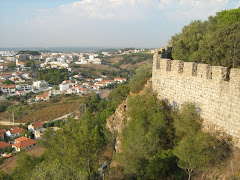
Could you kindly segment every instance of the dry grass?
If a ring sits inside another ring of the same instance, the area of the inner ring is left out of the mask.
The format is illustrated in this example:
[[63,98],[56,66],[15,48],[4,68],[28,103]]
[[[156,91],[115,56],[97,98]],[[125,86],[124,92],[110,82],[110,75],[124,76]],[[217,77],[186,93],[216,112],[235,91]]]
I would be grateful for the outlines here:
[[17,122],[26,122],[28,121],[33,122],[34,120],[38,122],[42,122],[52,120],[77,110],[77,107],[80,105],[76,102],[69,102],[71,103],[66,103],[53,105],[45,107],[41,109],[28,114],[22,117],[22,119]]
[[135,64],[134,65],[128,64],[124,64],[120,66],[120,68],[129,70],[135,68],[136,68],[142,65],[142,64],[146,64],[152,66],[152,61],[148,60],[147,61],[143,61]]
[[236,180],[240,179],[240,149],[237,148],[233,148],[231,155],[225,160],[222,162],[213,167],[209,168],[206,172],[197,174],[192,178],[195,180]]

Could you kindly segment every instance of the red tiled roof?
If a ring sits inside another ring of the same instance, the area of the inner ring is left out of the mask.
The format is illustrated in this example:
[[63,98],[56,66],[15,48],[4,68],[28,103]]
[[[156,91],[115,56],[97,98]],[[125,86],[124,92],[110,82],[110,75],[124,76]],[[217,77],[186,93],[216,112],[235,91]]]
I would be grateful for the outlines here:
[[114,78],[114,81],[119,80],[126,80],[126,78]]
[[112,82],[114,80],[105,80],[102,82]]
[[22,128],[20,128],[16,126],[14,127],[12,127],[10,131],[11,133],[12,134],[16,134],[17,133],[21,134],[22,133],[24,129]]
[[26,63],[20,61],[20,62],[17,63],[23,65]]
[[0,132],[1,133],[5,133],[7,131],[5,129],[1,129]]
[[78,87],[79,91],[87,91],[87,88],[80,88],[79,86],[79,89]]
[[14,140],[18,142],[19,142],[29,139],[29,138],[24,137],[20,137]]
[[5,85],[3,86],[1,87],[3,88],[15,88],[15,85]]
[[0,148],[4,148],[10,146],[11,146],[11,145],[3,141],[0,141]]
[[49,97],[49,95],[48,94],[44,94],[42,95],[36,95],[36,99],[37,98]]
[[104,84],[102,83],[104,82],[100,81],[95,84]]
[[27,91],[22,90],[24,91],[16,91],[19,93],[25,93]]
[[42,127],[43,125],[43,123],[41,122],[35,122],[37,123],[33,123],[32,126],[35,128]]
[[37,143],[37,141],[27,138],[25,139],[25,137],[23,138],[26,140],[18,141],[19,142],[12,145],[13,146],[22,149],[20,148],[24,148]]

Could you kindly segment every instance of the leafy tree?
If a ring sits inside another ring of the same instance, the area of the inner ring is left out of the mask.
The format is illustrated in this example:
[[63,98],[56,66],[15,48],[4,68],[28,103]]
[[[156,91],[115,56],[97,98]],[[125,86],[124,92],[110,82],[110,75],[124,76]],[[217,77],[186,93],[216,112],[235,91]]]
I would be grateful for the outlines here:
[[9,80],[6,80],[2,83],[8,85],[15,84],[13,81]]
[[220,156],[219,148],[217,148],[217,140],[208,134],[201,131],[202,124],[202,120],[197,112],[196,107],[192,104],[184,104],[181,111],[177,113],[174,117],[174,125],[176,132],[177,137],[179,138],[174,149],[174,153],[178,158],[178,166],[185,170],[188,174],[188,179],[190,180],[193,173],[203,170],[207,169],[211,165],[216,163]]
[[130,90],[130,88],[128,84],[121,84],[116,87],[118,88],[116,88],[110,93],[109,98],[112,101],[118,105],[126,99],[129,94]]
[[149,67],[149,66],[145,64],[141,66],[136,70],[136,74],[131,78],[129,83],[131,92],[136,93],[137,93],[142,90],[142,89],[144,85],[151,76],[152,74],[151,67]]
[[[178,168],[177,163],[177,157],[176,157],[171,149],[167,149],[169,150],[164,150],[158,153],[153,157],[149,160],[149,163],[146,170],[145,178],[148,179],[168,179],[168,177],[171,177],[173,179],[177,179],[177,177],[180,179],[185,179],[185,174]],[[178,172],[179,170],[179,174]]]
[[200,129],[201,131],[202,124],[202,120],[199,115],[194,104],[188,103],[187,104],[183,104],[182,107],[181,111],[175,114],[174,119],[174,126],[176,130],[176,135],[181,138],[188,135],[195,135]]
[[9,62],[8,64],[8,68],[12,68],[10,69],[16,68],[16,63],[14,62]]
[[22,180],[29,179],[31,178],[31,174],[36,165],[41,162],[41,159],[34,156],[31,156],[27,154],[23,153],[22,153],[18,155],[17,160],[17,164],[13,171],[11,175],[12,175],[13,179],[17,179]]
[[215,141],[212,137],[206,134],[205,134],[201,131],[199,131],[196,135],[192,136],[187,136],[182,139],[179,143],[174,150],[175,155],[179,158],[178,165],[188,173],[188,179],[190,180],[193,173],[197,171],[199,171],[206,170],[210,165],[214,164],[218,161],[219,157],[219,153],[217,149],[214,146]]
[[17,53],[18,54],[23,54],[36,55],[40,55],[42,54],[37,51],[26,50],[22,50]]
[[38,70],[37,73],[36,78],[39,80],[44,80],[51,84],[56,85],[60,84],[61,83],[63,82],[61,81],[68,80],[68,76],[69,74],[67,70],[65,69],[59,69],[54,68],[50,69]]
[[33,138],[33,136],[32,132],[31,132],[26,129],[24,129],[24,130],[21,134],[21,136],[24,136],[28,138]]
[[26,68],[27,67],[32,67],[32,69],[35,65],[35,63],[33,59],[31,59],[29,60],[25,63]]
[[84,179],[88,180],[86,172],[79,170],[78,167],[74,166],[70,166],[65,164],[63,164],[58,160],[54,160],[52,161],[45,161],[42,163],[36,166],[36,167],[33,172],[33,174],[31,178],[33,180],[44,180],[42,179],[49,180],[55,179],[62,180],[82,179]]
[[98,126],[94,120],[94,118],[91,114],[87,112],[79,121],[69,120],[67,124],[62,127],[62,129],[55,132],[51,131],[47,132],[44,136],[45,137],[42,143],[47,149],[46,156],[49,162],[56,160],[58,160],[63,167],[68,166],[73,166],[78,168],[83,174],[87,174],[88,177],[92,176],[97,173],[98,163],[97,158],[103,147],[104,143],[104,137],[101,131],[101,127]]
[[0,105],[0,112],[4,112],[6,110],[6,106],[2,105]]
[[[149,165],[152,163],[156,163],[152,158],[157,156],[157,154],[161,154],[165,150],[166,150],[172,146],[172,144],[170,141],[170,137],[172,132],[170,126],[169,128],[168,116],[166,112],[164,112],[161,104],[154,95],[142,95],[129,99],[128,104],[128,113],[131,118],[131,120],[128,125],[123,129],[122,136],[122,146],[123,152],[117,155],[117,159],[120,164],[124,169],[125,174],[139,177],[143,176],[147,170],[149,172],[157,170],[152,169],[153,165]],[[159,169],[159,171],[166,171],[164,169]],[[158,178],[153,175],[152,177]],[[148,170],[145,169],[148,167]]]
[[183,27],[182,31],[180,33],[173,36],[172,37],[169,43],[171,44],[173,48],[172,53],[173,59],[179,59],[187,61],[195,61],[201,63],[207,63],[213,65],[220,65],[230,67],[238,67],[240,64],[239,60],[240,56],[240,49],[239,51],[240,43],[240,30],[239,32],[240,24],[240,8],[228,10],[217,12],[216,16],[210,16],[208,20],[204,22],[200,21],[193,21],[188,25]]
[[12,177],[6,173],[4,171],[0,170],[0,179],[5,180],[12,180]]

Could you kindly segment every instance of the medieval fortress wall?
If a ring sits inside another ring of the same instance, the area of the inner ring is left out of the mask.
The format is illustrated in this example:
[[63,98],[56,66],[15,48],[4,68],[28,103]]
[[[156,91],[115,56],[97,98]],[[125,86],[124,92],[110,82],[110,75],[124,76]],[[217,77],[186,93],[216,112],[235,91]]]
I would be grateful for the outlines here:
[[192,62],[185,62],[177,60],[162,59],[159,51],[155,51],[153,59],[153,71],[152,82],[153,90],[158,94],[158,98],[161,99],[167,100],[172,106],[179,107],[186,102],[192,102],[199,108],[201,117],[203,118],[205,127],[214,127],[225,132],[236,140],[237,146],[240,146],[240,73],[240,69],[234,68],[230,70],[229,78],[227,78],[227,68],[220,66],[212,66],[205,64],[199,64]]

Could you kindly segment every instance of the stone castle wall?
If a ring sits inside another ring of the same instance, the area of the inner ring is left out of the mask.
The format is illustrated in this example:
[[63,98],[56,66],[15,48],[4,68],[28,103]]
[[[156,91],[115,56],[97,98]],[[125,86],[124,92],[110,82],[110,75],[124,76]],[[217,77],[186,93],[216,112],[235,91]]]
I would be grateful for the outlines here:
[[229,79],[227,73],[227,68],[220,66],[212,66],[205,64],[199,64],[192,62],[185,62],[178,60],[171,60],[162,58],[161,52],[156,51],[153,58],[153,70],[152,83],[153,89],[158,95],[159,99],[167,100],[172,106],[179,107],[186,102],[193,102],[199,109],[200,114],[204,121],[204,125],[209,127],[214,125],[216,128],[222,130],[235,139],[238,147],[240,145],[239,141],[240,137],[240,69],[234,68],[230,70]]

